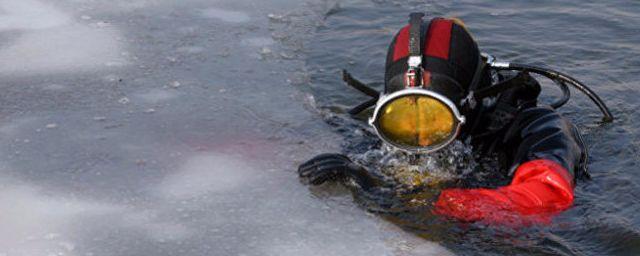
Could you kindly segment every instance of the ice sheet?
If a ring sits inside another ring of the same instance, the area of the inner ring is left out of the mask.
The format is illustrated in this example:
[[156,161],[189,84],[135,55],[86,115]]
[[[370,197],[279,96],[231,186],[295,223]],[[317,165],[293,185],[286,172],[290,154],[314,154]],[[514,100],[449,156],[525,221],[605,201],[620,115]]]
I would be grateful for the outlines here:
[[8,33],[13,32],[11,37],[6,37],[5,42],[0,50],[0,74],[6,76],[47,74],[65,72],[72,73],[100,69],[106,67],[118,67],[126,65],[127,61],[122,55],[122,47],[118,30],[103,21],[88,24],[74,21],[73,16],[60,10],[54,6],[44,2],[29,0],[5,0],[0,3],[0,8],[3,12],[0,16],[0,32]]
[[[275,1],[116,1],[111,5],[93,1],[26,1],[2,0],[0,4],[0,74],[4,79],[0,103],[0,216],[0,255],[429,255],[440,255],[447,251],[437,244],[413,236],[366,212],[355,204],[347,191],[319,198],[296,178],[296,164],[319,152],[339,150],[341,141],[308,105],[309,95],[292,85],[292,72],[304,76],[304,62],[294,58],[291,51],[272,39],[268,14],[299,5],[298,1],[279,0]],[[272,53],[268,56],[260,55],[266,48]]]

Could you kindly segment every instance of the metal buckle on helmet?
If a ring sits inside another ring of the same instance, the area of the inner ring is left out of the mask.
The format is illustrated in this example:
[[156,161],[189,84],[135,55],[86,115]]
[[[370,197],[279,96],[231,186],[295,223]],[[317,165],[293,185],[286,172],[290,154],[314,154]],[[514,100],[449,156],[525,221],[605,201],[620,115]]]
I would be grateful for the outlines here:
[[408,64],[409,68],[405,74],[405,86],[408,87],[415,87],[422,86],[423,84],[423,79],[421,79],[422,71],[423,71],[421,67],[422,61],[422,57],[420,56],[410,56],[408,60]]
[[416,69],[409,69],[405,74],[405,87],[417,87],[421,85],[421,83],[419,84],[418,74],[418,70]]

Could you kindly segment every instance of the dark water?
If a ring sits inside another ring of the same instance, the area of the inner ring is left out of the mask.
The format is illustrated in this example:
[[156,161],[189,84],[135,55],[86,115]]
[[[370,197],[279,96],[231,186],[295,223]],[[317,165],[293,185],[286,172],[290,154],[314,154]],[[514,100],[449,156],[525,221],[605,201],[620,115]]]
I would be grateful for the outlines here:
[[[384,62],[388,45],[395,32],[406,23],[408,12],[423,11],[429,16],[452,16],[461,18],[467,25],[479,43],[481,50],[507,61],[547,66],[570,74],[592,87],[606,102],[616,117],[614,124],[598,124],[600,114],[596,107],[580,93],[574,91],[570,104],[559,110],[580,128],[590,151],[589,170],[593,179],[579,181],[575,189],[576,198],[574,207],[558,216],[550,226],[536,227],[519,230],[506,230],[476,225],[429,226],[429,222],[419,223],[417,230],[414,223],[403,223],[406,228],[427,239],[441,242],[453,251],[465,255],[525,254],[536,255],[640,255],[640,219],[636,216],[640,208],[640,179],[636,172],[640,157],[638,98],[640,94],[638,78],[640,74],[640,3],[631,1],[506,1],[487,3],[480,1],[390,1],[354,0],[316,3],[316,26],[306,38],[305,48],[307,69],[311,75],[308,90],[315,96],[319,108],[341,116],[348,108],[367,99],[359,93],[346,87],[340,80],[339,69],[346,68],[356,76],[380,89],[384,74]],[[558,91],[546,82],[542,99],[549,101]],[[348,130],[337,131],[348,135]],[[346,138],[345,145],[353,142]]]

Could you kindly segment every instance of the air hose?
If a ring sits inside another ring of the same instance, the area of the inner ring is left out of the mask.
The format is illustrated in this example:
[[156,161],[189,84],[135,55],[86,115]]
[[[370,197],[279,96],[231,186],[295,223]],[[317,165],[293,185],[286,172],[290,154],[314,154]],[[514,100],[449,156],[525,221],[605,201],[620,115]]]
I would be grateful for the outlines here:
[[602,121],[606,123],[612,122],[614,119],[613,115],[605,104],[597,94],[587,86],[579,81],[563,73],[545,68],[522,64],[501,62],[489,62],[490,66],[494,69],[499,70],[507,70],[524,71],[541,75],[546,77],[559,84],[565,96],[559,101],[551,105],[555,108],[564,105],[568,99],[569,92],[567,87],[565,88],[567,83],[571,85],[589,97],[598,107],[604,115]]

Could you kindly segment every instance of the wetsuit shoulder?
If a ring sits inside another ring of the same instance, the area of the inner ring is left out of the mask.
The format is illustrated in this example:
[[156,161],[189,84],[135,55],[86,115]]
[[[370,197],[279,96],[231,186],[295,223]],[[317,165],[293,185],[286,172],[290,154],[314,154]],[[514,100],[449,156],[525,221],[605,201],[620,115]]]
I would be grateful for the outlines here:
[[587,150],[582,138],[578,130],[570,121],[555,110],[549,107],[534,106],[523,109],[517,113],[513,121],[508,127],[503,135],[502,142],[505,154],[510,161],[511,173],[520,165],[528,161],[539,159],[544,159],[551,160],[561,165],[575,177],[578,174],[586,173]]
[[581,136],[577,128],[557,111],[550,107],[539,105],[537,99],[541,91],[539,82],[526,72],[519,72],[507,80],[514,87],[498,96],[495,102],[481,117],[482,123],[471,134],[474,145],[486,154],[498,153],[504,168],[506,168],[511,176],[518,166],[530,160],[543,159],[551,160],[558,163],[568,170],[573,175],[586,173],[585,168],[587,156],[587,152]]

